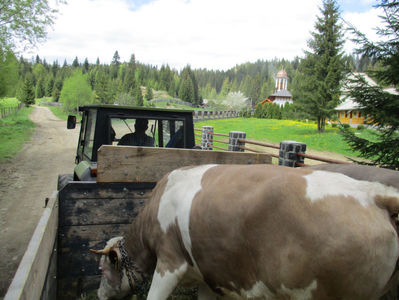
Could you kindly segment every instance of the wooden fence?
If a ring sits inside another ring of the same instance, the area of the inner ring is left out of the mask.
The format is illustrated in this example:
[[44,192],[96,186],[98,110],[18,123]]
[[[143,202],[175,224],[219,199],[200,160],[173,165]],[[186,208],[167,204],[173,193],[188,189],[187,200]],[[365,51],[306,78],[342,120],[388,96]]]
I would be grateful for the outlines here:
[[[216,133],[213,132],[213,127],[209,126],[203,126],[203,129],[195,128],[195,135],[196,145],[199,141],[202,149],[211,150],[216,149],[224,151],[237,151],[241,152],[248,151],[258,153],[266,153],[278,159],[278,164],[293,167],[299,167],[308,166],[304,162],[305,158],[321,162],[337,164],[349,164],[350,162],[328,158],[316,155],[306,154],[306,144],[294,141],[282,141],[279,145],[246,139],[246,132],[232,131],[228,134]],[[270,149],[280,150],[278,154],[270,152]],[[215,143],[224,144],[228,146],[226,147],[216,146]],[[258,146],[257,149],[247,146],[252,145]],[[217,139],[212,138],[216,135]]]
[[25,104],[21,103],[17,106],[9,107],[0,107],[0,119],[3,118],[4,118],[13,113],[15,113],[23,107],[24,105]]
[[223,111],[203,110],[196,110],[194,111],[193,112],[193,118],[194,122],[201,121],[212,120],[219,119],[236,118],[240,116],[240,113],[236,111]]

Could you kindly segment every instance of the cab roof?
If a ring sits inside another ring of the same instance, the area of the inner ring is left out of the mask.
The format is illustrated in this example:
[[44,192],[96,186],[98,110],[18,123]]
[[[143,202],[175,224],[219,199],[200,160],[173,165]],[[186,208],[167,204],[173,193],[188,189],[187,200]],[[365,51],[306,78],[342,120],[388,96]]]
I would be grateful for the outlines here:
[[133,111],[149,111],[160,112],[181,113],[188,113],[192,114],[194,110],[176,109],[159,108],[153,107],[149,107],[127,106],[123,105],[107,104],[94,104],[90,105],[79,106],[79,111],[84,111],[90,109],[107,110],[111,109],[120,110],[126,110],[130,112]]

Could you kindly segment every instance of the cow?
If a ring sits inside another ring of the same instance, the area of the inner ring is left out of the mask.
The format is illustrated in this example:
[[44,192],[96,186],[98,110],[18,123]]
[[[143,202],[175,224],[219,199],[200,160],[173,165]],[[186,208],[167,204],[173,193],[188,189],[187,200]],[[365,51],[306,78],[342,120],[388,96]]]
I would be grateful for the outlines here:
[[166,299],[178,285],[195,284],[198,288],[198,299],[265,299],[330,300],[334,299],[369,300],[378,299],[387,289],[395,271],[399,255],[399,240],[393,217],[399,210],[399,190],[380,183],[356,180],[342,174],[310,169],[298,169],[269,165],[202,165],[174,170],[158,182],[151,197],[134,220],[124,236],[115,237],[108,241],[104,249],[91,251],[101,255],[100,266],[103,274],[98,292],[99,299],[117,299],[138,291],[147,280],[151,280],[147,299],[154,300]]

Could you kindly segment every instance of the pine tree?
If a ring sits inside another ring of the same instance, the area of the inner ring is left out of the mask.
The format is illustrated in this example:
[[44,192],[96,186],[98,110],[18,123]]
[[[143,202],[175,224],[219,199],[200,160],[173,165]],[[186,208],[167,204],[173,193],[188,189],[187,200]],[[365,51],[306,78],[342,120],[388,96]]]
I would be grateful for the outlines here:
[[[371,160],[372,164],[395,169],[399,169],[399,95],[385,92],[381,87],[368,85],[363,76],[358,75],[350,82],[348,95],[363,107],[363,111],[378,129],[372,140],[365,139],[356,135],[349,130],[343,130],[344,138],[354,150],[360,152],[361,157]],[[399,21],[398,17],[399,9],[399,2],[392,0],[382,0],[378,6],[383,8],[385,14],[383,18],[385,24],[385,28],[378,28],[377,33],[382,37],[386,37],[383,41],[375,43],[370,42],[364,35],[355,29],[351,27],[352,32],[356,34],[355,42],[361,45],[357,52],[377,61],[383,67],[379,70],[369,71],[370,75],[382,83],[388,86],[398,87],[399,81],[399,34],[398,30],[399,26]],[[397,87],[394,91],[398,92]]]
[[194,74],[191,69],[190,66],[187,66],[182,70],[181,75],[181,80],[179,92],[179,98],[180,98],[184,101],[190,102],[194,104],[199,104],[199,93],[197,81]]
[[51,76],[53,75],[49,75],[47,79],[45,94],[45,96],[49,97],[52,96],[53,89],[54,85],[54,78]]
[[111,62],[111,66],[110,70],[111,72],[111,78],[113,79],[117,78],[120,64],[120,57],[118,51],[115,51],[113,58]]
[[42,77],[37,81],[36,88],[36,98],[41,98],[45,96],[45,90],[44,81]]
[[319,132],[324,132],[326,118],[330,117],[335,113],[334,108],[339,104],[340,89],[340,85],[343,78],[344,65],[342,55],[342,47],[343,43],[342,36],[342,27],[339,23],[339,11],[336,0],[323,0],[323,6],[320,10],[322,17],[318,16],[315,26],[316,31],[312,33],[313,38],[307,42],[312,52],[305,52],[305,58],[301,60],[299,67],[300,75],[297,79],[299,83],[298,88],[294,93],[298,109],[306,113],[309,117],[317,119],[318,129]]
[[148,101],[152,100],[154,96],[153,97],[153,92],[151,86],[147,86],[146,91],[146,97],[145,97],[147,101]]
[[137,85],[135,88],[134,93],[134,94],[136,101],[136,105],[138,106],[142,106],[144,105],[143,98],[142,94],[141,87]]
[[226,97],[230,91],[231,89],[231,85],[228,77],[226,77],[223,83],[222,88],[220,94],[222,97]]
[[33,77],[31,74],[27,74],[25,79],[24,84],[22,88],[21,98],[19,100],[25,104],[27,106],[29,106],[35,103],[35,95],[33,81]]
[[85,58],[83,65],[83,74],[87,73],[89,70],[89,63],[87,58]]
[[184,76],[182,79],[180,86],[179,93],[179,98],[183,101],[189,102],[191,103],[195,103],[194,85],[190,77],[188,76]]
[[96,95],[96,99],[98,102],[103,104],[110,103],[109,86],[109,79],[102,68],[100,68],[97,73],[95,79],[95,83],[94,87]]
[[59,99],[63,84],[63,81],[61,77],[58,77],[55,81],[52,93],[53,101],[58,102],[59,100]]
[[76,56],[72,63],[72,67],[75,68],[79,67],[80,65],[78,59],[78,57]]
[[122,92],[127,93],[133,94],[133,90],[135,89],[136,83],[135,77],[136,67],[135,56],[136,55],[132,54],[129,62],[126,68],[126,71],[124,79],[122,86]]

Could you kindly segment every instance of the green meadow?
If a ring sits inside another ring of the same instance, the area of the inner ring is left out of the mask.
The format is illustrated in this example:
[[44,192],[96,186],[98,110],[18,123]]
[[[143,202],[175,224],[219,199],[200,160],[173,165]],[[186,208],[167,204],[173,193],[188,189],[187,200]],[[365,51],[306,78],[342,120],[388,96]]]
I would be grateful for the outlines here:
[[4,98],[0,99],[0,108],[2,108],[17,107],[19,105],[20,101],[15,98]]
[[[254,140],[277,144],[284,140],[293,140],[307,144],[308,149],[337,153],[349,156],[356,156],[359,154],[350,150],[340,133],[340,129],[336,127],[327,126],[325,132],[320,134],[317,130],[317,125],[313,122],[307,122],[287,120],[259,119],[255,118],[238,118],[234,119],[229,119],[215,120],[196,122],[194,126],[199,129],[203,126],[214,126],[214,133],[222,133],[227,134],[231,131],[241,131],[246,132],[246,138],[250,140]],[[362,130],[351,129],[361,137],[371,139],[374,131],[366,129]],[[229,139],[219,136],[213,136],[217,140],[224,140]],[[215,143],[215,145],[226,148],[227,145]]]
[[23,147],[25,141],[29,140],[33,132],[34,127],[34,123],[30,120],[29,116],[33,109],[32,106],[28,108],[21,108],[18,112],[10,114],[10,115],[4,118],[0,119],[0,162],[11,158],[19,152]]

